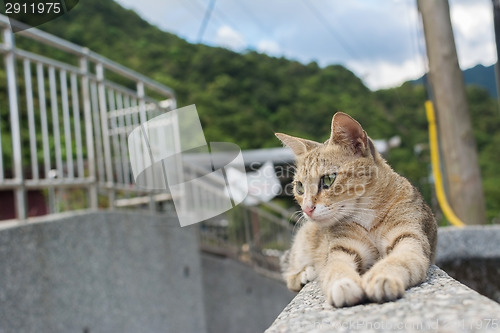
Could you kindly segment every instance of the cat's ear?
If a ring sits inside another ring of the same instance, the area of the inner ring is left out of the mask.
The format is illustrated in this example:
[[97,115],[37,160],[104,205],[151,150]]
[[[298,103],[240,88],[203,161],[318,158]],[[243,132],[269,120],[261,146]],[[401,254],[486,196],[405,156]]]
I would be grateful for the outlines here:
[[358,122],[347,114],[338,111],[333,117],[332,122],[332,130],[329,142],[345,146],[351,148],[356,155],[367,156],[369,153],[369,147],[368,138],[366,133]]
[[290,148],[295,154],[297,156],[301,155],[317,147],[321,144],[313,141],[295,137],[280,133],[275,133],[276,137],[281,140],[282,143]]

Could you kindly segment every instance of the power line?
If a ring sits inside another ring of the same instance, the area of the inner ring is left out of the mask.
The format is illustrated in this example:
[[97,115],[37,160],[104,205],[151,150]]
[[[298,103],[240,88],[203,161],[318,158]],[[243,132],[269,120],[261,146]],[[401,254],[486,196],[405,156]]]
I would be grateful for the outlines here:
[[[422,78],[424,86],[427,92],[428,99],[433,100],[434,98],[430,80],[429,79],[429,73],[430,71],[428,65],[425,41],[424,31],[422,17],[418,4],[418,0],[415,0],[415,5],[417,8],[418,17],[416,29],[417,31],[417,39],[418,53],[421,59],[422,64],[424,71]],[[421,43],[423,39],[424,43]]]
[[271,37],[269,32],[272,30],[266,25],[262,24],[262,23],[258,17],[253,13],[251,9],[246,6],[243,1],[235,1],[235,2],[241,9],[244,14],[252,20],[255,24],[261,31],[262,32]]
[[212,12],[215,5],[215,1],[217,0],[210,0],[210,1],[208,5],[198,34],[198,43],[201,43],[203,35],[210,19],[211,13]]
[[[227,25],[231,27],[236,27],[237,25],[219,10],[215,10],[214,5],[215,7],[215,3],[213,4],[211,10],[210,7],[210,3],[206,10],[202,8],[202,6],[199,2],[195,0],[194,3],[198,8],[204,12],[205,12],[205,16],[203,21],[205,21],[206,16],[208,11],[210,10],[209,18],[209,20],[214,21],[214,20],[220,23]],[[198,39],[200,43],[203,36],[198,36]],[[206,29],[207,24],[208,26],[208,21],[207,21],[204,28],[202,29]],[[201,27],[200,26],[200,33],[203,26],[203,23]],[[203,30],[202,35],[205,34]],[[214,2],[216,1],[214,0],[212,1]]]
[[425,45],[425,38],[423,32],[423,28],[419,9],[418,8],[417,0],[415,0],[414,8],[416,8],[417,19],[416,19],[414,27],[415,29],[415,40],[414,42],[417,48],[417,55],[420,59],[424,72],[424,74],[428,72],[428,68],[426,58],[427,60],[426,54]]
[[217,19],[223,23],[227,24],[228,25],[233,28],[237,27],[238,25],[236,24],[230,19],[221,11],[219,6],[219,10],[215,11],[214,10],[213,16],[216,20]]
[[189,7],[191,8],[186,8],[189,12],[193,14],[197,19],[199,17],[193,12],[197,12],[203,14],[205,13],[205,9],[199,4],[195,1],[194,2],[189,0],[185,1],[184,1],[181,3],[187,6],[185,7]]
[[315,6],[312,1],[304,0],[303,1],[310,10],[322,24],[326,27],[329,32],[337,41],[347,54],[353,58],[356,58],[355,53],[346,40],[343,39],[341,35],[337,33],[336,29],[331,25],[329,21]]
[[[195,0],[194,3],[190,3],[190,1],[186,1],[185,3],[195,4],[198,10],[206,12],[199,30],[197,39],[199,43],[201,43],[205,31],[207,27],[210,20],[212,21],[215,20],[221,23],[226,24],[232,27],[237,27],[237,25],[231,20],[220,10],[215,10],[215,0],[211,0],[206,9],[202,9],[200,4]],[[236,3],[240,8],[245,15],[255,23],[255,26],[261,30],[265,34],[269,37],[273,37],[272,36],[269,31],[273,30],[262,23],[252,11],[245,5],[238,1]]]

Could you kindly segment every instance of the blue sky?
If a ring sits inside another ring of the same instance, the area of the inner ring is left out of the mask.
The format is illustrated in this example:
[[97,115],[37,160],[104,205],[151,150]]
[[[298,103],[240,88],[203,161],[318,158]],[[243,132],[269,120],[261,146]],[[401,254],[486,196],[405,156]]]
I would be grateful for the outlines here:
[[[216,0],[211,16],[201,38],[200,34],[204,16],[211,0],[115,0],[120,4],[139,13],[144,19],[166,31],[176,34],[190,42],[221,46],[240,52],[250,49],[276,56],[283,56],[306,63],[316,61],[322,66],[333,64],[342,64],[351,70],[372,89],[397,86],[406,80],[420,77],[426,69],[425,47],[420,19],[416,7],[416,0]],[[492,65],[496,60],[491,0],[449,0],[452,21],[461,68],[469,68],[477,64]]]

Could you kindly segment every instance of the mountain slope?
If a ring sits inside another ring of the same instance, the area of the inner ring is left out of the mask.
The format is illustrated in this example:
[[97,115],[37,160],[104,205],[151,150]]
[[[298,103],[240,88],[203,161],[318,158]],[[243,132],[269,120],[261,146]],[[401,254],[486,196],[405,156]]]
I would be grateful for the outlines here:
[[[487,90],[491,97],[497,98],[498,96],[496,85],[495,72],[495,66],[493,65],[486,67],[480,64],[468,69],[462,71],[463,73],[465,84],[468,86],[477,86]],[[410,82],[416,84],[422,84],[424,79],[425,75],[418,79]]]
[[463,71],[465,83],[468,85],[475,85],[486,89],[492,97],[498,97],[496,85],[495,74],[495,66],[493,65],[486,67],[479,64],[472,68],[467,69]]

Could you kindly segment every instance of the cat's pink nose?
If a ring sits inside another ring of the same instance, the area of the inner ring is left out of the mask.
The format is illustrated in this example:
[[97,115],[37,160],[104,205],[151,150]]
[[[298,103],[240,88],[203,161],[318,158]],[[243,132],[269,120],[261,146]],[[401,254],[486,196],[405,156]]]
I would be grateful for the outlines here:
[[304,213],[308,216],[310,217],[312,216],[314,211],[316,207],[314,206],[307,206],[303,208]]

